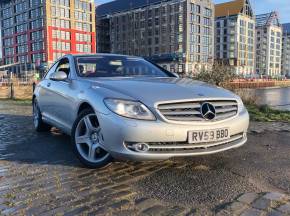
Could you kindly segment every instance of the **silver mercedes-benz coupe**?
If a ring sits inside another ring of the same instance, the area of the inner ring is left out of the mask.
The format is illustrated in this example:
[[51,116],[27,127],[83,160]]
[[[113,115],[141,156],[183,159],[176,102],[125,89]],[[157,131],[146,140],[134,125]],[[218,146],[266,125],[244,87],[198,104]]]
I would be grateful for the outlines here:
[[156,160],[167,159],[171,157],[204,155],[216,153],[242,146],[247,140],[247,132],[249,121],[249,115],[240,97],[227,90],[198,81],[190,79],[178,78],[176,74],[169,72],[162,68],[139,57],[108,54],[95,54],[93,55],[67,55],[58,60],[49,70],[41,82],[36,86],[33,96],[33,115],[35,130],[40,131],[48,131],[53,126],[57,127],[70,136],[75,153],[82,163],[91,168],[101,167],[109,163],[113,158],[139,160]]

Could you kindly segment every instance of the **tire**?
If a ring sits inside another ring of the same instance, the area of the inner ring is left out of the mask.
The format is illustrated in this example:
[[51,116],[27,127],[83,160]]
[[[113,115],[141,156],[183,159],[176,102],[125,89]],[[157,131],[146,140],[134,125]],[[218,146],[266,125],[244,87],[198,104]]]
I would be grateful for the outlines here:
[[71,141],[73,146],[73,149],[76,155],[82,164],[89,168],[93,169],[103,167],[110,163],[112,161],[112,157],[110,155],[102,146],[104,145],[103,140],[104,142],[103,136],[101,133],[101,128],[98,121],[97,117],[95,113],[92,109],[84,109],[78,116],[73,125],[71,137]]
[[50,131],[50,130],[52,126],[49,126],[51,125],[45,123],[42,119],[42,115],[38,105],[38,103],[36,99],[34,99],[33,102],[33,119],[34,127],[37,132],[46,132]]

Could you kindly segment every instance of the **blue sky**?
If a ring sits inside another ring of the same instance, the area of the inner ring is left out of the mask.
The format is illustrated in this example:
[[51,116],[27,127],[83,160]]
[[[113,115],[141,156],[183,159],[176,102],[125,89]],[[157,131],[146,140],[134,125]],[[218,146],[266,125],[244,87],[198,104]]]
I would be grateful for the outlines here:
[[[290,23],[290,4],[289,0],[251,0],[251,3],[256,15],[257,14],[266,13],[275,10],[279,12],[281,23]],[[96,0],[94,1],[98,4],[100,4],[112,1],[110,0]],[[214,0],[215,3],[219,3],[229,1],[227,0]]]

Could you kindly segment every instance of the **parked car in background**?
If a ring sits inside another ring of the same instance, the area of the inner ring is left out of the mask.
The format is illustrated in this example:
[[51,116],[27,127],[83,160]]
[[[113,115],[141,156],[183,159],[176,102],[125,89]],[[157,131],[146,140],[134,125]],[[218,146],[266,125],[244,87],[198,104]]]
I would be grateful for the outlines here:
[[70,136],[75,153],[82,163],[93,168],[104,166],[110,162],[112,158],[138,160],[158,160],[181,156],[196,156],[216,153],[242,146],[247,140],[247,132],[249,121],[249,115],[241,99],[230,91],[201,82],[190,79],[179,78],[174,74],[139,57],[108,54],[96,54],[92,55],[67,55],[57,61],[49,70],[42,81],[36,86],[33,96],[33,115],[35,130],[40,131],[47,131],[53,126],[57,127]]

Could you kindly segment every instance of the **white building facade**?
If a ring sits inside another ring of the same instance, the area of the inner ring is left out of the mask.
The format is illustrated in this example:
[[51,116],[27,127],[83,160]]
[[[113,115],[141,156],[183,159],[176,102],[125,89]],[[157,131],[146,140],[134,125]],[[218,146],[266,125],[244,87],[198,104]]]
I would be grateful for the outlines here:
[[237,74],[244,77],[251,77],[255,75],[255,21],[253,11],[250,4],[249,0],[236,0],[234,1],[228,2],[216,5],[215,10],[216,11],[215,18],[216,25],[215,38],[215,57],[216,61],[220,61],[230,65],[234,67]]
[[290,77],[290,23],[287,23],[282,25],[283,29],[282,49],[282,60],[281,71],[282,75],[287,75],[287,77]]
[[278,13],[276,12],[272,12],[265,14],[257,15],[256,18],[256,66],[257,73],[261,76],[273,77],[277,77],[281,76],[281,69],[282,47],[282,28],[279,22]]

